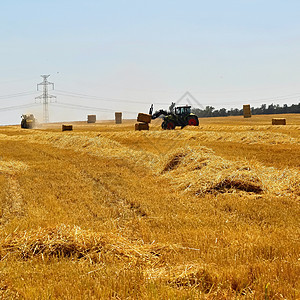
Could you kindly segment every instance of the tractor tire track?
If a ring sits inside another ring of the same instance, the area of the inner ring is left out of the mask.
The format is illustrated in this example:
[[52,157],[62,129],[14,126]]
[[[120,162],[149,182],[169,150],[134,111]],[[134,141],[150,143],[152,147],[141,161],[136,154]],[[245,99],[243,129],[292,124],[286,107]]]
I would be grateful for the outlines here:
[[12,218],[24,216],[25,213],[24,208],[24,201],[21,192],[21,187],[15,175],[11,174],[7,174],[6,176],[7,180],[7,188],[2,210],[2,214],[0,222],[1,225],[8,223]]

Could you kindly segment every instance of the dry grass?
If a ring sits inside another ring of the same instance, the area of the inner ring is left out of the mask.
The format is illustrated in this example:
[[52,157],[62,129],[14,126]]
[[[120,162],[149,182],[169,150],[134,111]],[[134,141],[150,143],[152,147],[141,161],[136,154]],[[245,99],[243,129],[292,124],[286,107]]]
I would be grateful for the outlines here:
[[170,178],[180,189],[200,195],[207,193],[244,191],[250,193],[254,193],[258,194],[265,193],[281,196],[285,195],[291,197],[297,196],[297,192],[300,174],[298,170],[277,170],[273,168],[267,168],[258,163],[250,163],[246,161],[231,161],[223,159],[222,157],[216,156],[212,150],[205,147],[197,147],[180,148],[164,157],[165,163],[158,162],[164,166],[162,172],[166,176]]
[[27,260],[39,255],[43,260],[47,257],[61,258],[66,257],[79,260],[87,260],[92,263],[98,263],[113,259],[128,260],[132,263],[137,261],[152,264],[156,263],[159,256],[156,244],[147,245],[137,241],[133,242],[124,237],[119,234],[107,233],[103,234],[97,233],[87,230],[83,230],[77,226],[67,226],[63,224],[53,228],[39,228],[35,230],[20,232],[15,232],[6,236],[1,239],[0,258],[3,261],[12,255],[16,259]]
[[242,117],[202,119],[199,128],[188,127],[183,130],[161,131],[157,120],[151,124],[149,132],[134,132],[134,121],[125,121],[119,125],[107,122],[93,124],[73,123],[74,132],[60,132],[62,124],[53,124],[37,130],[25,130],[12,126],[0,127],[0,297],[6,299],[14,298],[103,299],[297,299],[300,295],[299,235],[300,163],[300,115],[285,115],[288,126],[271,126],[272,116],[253,116],[250,120]]

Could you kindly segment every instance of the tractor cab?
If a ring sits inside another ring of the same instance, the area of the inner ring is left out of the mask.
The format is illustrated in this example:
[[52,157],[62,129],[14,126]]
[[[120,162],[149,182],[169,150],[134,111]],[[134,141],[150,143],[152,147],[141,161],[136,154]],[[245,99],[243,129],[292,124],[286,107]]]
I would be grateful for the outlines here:
[[176,107],[175,110],[175,114],[178,115],[183,116],[192,114],[191,113],[191,106],[179,106],[181,107]]

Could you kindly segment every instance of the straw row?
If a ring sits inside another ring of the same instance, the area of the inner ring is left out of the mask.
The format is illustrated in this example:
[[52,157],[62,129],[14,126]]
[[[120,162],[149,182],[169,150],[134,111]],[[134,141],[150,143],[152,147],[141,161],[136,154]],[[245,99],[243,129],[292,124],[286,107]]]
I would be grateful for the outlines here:
[[[68,257],[78,259],[87,259],[97,263],[108,258],[112,259],[123,260],[138,261],[144,263],[158,263],[160,256],[160,252],[167,251],[163,246],[156,244],[145,244],[141,241],[132,241],[118,234],[108,233],[98,233],[88,230],[84,230],[77,226],[66,226],[65,224],[52,228],[41,228],[29,231],[19,232],[6,236],[0,238],[0,259],[3,260],[12,255],[20,259],[30,259],[36,256],[44,257]],[[167,247],[170,252],[171,248]]]
[[163,176],[170,179],[174,186],[184,191],[192,192],[198,195],[210,193],[218,193],[242,191],[258,194],[263,193],[271,193],[279,196],[288,195],[299,196],[300,186],[300,175],[297,169],[291,169],[279,170],[272,168],[265,167],[258,163],[250,163],[246,161],[230,161],[222,158],[214,154],[212,150],[205,147],[199,147],[195,148],[185,147],[174,151],[162,159],[161,164],[160,171]]

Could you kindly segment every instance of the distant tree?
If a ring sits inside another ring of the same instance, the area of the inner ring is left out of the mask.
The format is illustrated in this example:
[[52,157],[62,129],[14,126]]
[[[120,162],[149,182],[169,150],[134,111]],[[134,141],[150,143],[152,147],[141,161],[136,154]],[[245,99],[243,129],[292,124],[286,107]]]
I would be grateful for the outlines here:
[[[293,113],[300,113],[300,103],[289,106],[285,103],[282,108],[279,104],[274,105],[273,103],[268,106],[266,104],[262,104],[261,106],[256,108],[252,107],[251,111],[253,115],[266,114],[270,114]],[[243,109],[233,108],[227,111],[224,107],[218,110],[211,106],[206,106],[206,108],[204,109],[196,108],[192,109],[192,112],[200,118],[207,117],[230,116],[234,116],[243,115]]]
[[206,106],[205,111],[206,118],[207,117],[212,117],[213,115],[214,107],[210,106]]
[[242,115],[242,111],[236,108],[235,109],[231,109],[229,112],[229,115],[234,116]]
[[219,111],[219,116],[227,116],[227,112],[225,108],[221,108]]
[[273,103],[269,105],[268,108],[269,109],[266,109],[265,113],[268,114],[274,114],[275,110],[275,107]]

